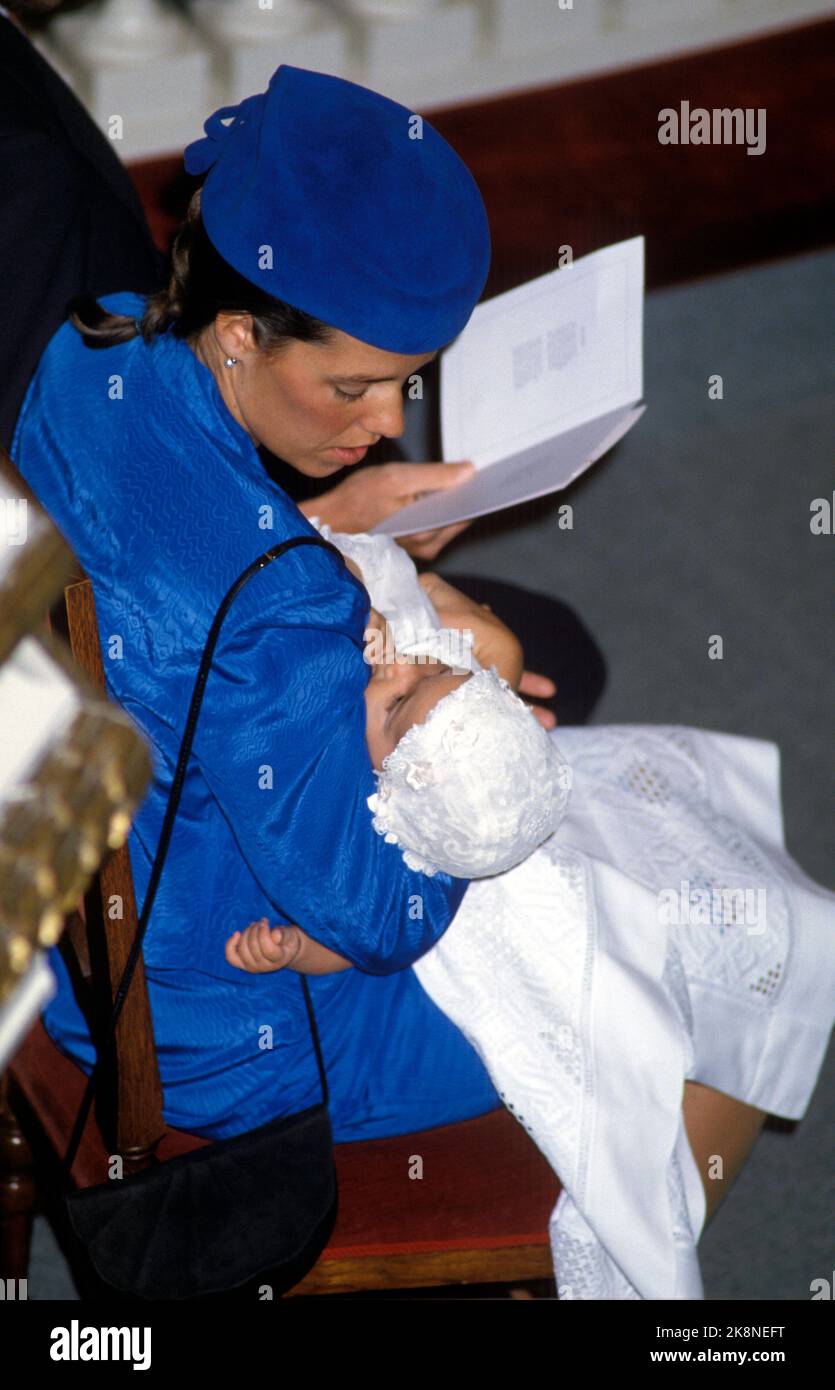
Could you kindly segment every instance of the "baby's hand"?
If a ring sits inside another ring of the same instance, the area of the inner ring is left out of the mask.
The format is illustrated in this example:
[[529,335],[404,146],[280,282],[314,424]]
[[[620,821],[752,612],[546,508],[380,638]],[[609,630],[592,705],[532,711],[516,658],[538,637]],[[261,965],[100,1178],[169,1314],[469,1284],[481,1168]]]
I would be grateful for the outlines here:
[[289,925],[270,927],[267,917],[263,917],[260,921],[251,923],[243,932],[235,932],[226,943],[225,957],[229,965],[253,973],[262,973],[276,971],[291,965],[299,954],[302,943],[302,934],[297,926]]

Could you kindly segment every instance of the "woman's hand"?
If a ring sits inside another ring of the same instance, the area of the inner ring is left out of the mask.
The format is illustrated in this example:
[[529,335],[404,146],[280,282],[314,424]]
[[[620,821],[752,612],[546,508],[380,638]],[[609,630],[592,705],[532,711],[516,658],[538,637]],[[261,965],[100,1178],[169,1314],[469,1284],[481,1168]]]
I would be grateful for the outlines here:
[[[335,531],[349,533],[366,532],[404,507],[426,494],[447,487],[453,487],[469,478],[475,470],[471,462],[445,464],[431,463],[393,463],[367,466],[355,470],[328,492],[299,504],[300,510],[308,517],[317,516]],[[471,522],[463,522],[399,538],[399,542],[414,558],[431,559],[456,535],[465,529]]]
[[[433,572],[420,575],[419,580],[445,626],[461,630],[469,629],[473,631],[475,656],[484,667],[493,664],[519,694],[548,699],[556,693],[556,684],[546,676],[523,669],[523,649],[514,634],[492,612],[489,605],[478,603]],[[548,730],[556,727],[557,719],[552,711],[525,701],[544,729]],[[505,666],[509,667],[510,675],[506,673]]]
[[[546,699],[550,698],[555,695],[557,687],[555,682],[546,676],[525,670],[519,684],[518,693]],[[540,706],[525,701],[544,729],[549,730],[557,726],[557,717],[552,711]]]
[[413,559],[433,560],[449,542],[471,525],[472,518],[448,526],[396,538],[397,542]]
[[521,644],[509,628],[486,605],[478,603],[432,571],[419,575],[419,583],[427,594],[443,626],[461,631],[471,631],[473,635],[473,652],[482,666],[494,665],[515,691],[519,688],[524,666],[523,650]]

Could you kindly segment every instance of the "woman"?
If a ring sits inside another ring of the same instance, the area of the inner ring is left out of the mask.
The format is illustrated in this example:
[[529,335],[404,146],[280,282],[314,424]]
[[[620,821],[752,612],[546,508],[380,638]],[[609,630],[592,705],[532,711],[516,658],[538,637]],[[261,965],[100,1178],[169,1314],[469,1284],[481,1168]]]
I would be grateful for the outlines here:
[[[484,287],[491,248],[484,208],[472,176],[439,135],[392,101],[336,78],[282,66],[267,91],[213,117],[185,157],[190,172],[208,174],[175,247],[171,286],[151,299],[117,294],[74,314],[51,341],[27,394],[12,446],[17,465],[93,579],[108,690],[148,734],[156,754],[156,777],[128,839],[138,903],[144,900],[200,654],[220,600],[250,562],[288,536],[317,533],[265,472],[256,450],[260,444],[308,477],[322,478],[359,461],[369,443],[402,430],[401,387],[463,328]],[[290,976],[250,979],[226,964],[223,946],[238,922],[269,913],[298,924],[356,967],[310,984],[329,1078],[334,1139],[341,1141],[408,1132],[484,1113],[501,1103],[476,1053],[405,969],[446,930],[467,885],[443,875],[427,884],[373,831],[365,803],[374,786],[363,723],[365,591],[337,556],[308,546],[290,552],[257,574],[235,599],[217,646],[174,833],[143,950],[168,1124],[212,1137],[230,1136],[318,1101],[319,1087],[300,984]],[[55,1042],[88,1069],[95,1054],[60,955],[52,951],[59,989],[43,1018]]]
[[[200,654],[220,600],[249,563],[289,535],[316,534],[297,507],[267,478],[256,449],[260,443],[307,477],[320,478],[358,461],[365,445],[401,430],[401,386],[463,328],[484,286],[490,242],[482,203],[470,174],[439,136],[402,107],[340,80],[283,66],[265,93],[207,122],[207,137],[186,151],[189,171],[208,175],[176,248],[170,289],[147,300],[125,293],[76,315],[53,339],[28,390],[13,445],[17,465],[67,538],[93,582],[109,692],[150,736],[158,772],[128,840],[139,904],[143,903]],[[238,594],[218,643],[170,849],[148,929],[144,955],[168,1124],[212,1137],[233,1135],[316,1102],[320,1092],[301,991],[291,972],[249,977],[226,963],[224,945],[241,923],[267,915],[295,923],[354,967],[310,980],[330,1086],[333,1130],[337,1142],[403,1133],[484,1113],[501,1102],[473,1048],[425,994],[409,965],[443,935],[467,888],[466,880],[414,873],[371,825],[366,801],[375,789],[363,716],[365,590],[333,554],[305,546],[266,567]],[[725,1154],[725,1182],[731,1179],[764,1117],[706,1088],[691,1087],[684,1103],[690,1137],[699,1151]],[[59,987],[44,1022],[58,1044],[89,1070],[95,1054],[60,955],[52,952]]]

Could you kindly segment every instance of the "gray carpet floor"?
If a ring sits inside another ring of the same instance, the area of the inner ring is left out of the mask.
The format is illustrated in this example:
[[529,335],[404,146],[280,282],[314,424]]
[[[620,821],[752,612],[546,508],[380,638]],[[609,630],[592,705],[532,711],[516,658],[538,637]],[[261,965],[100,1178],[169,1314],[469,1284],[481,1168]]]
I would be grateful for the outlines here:
[[[833,782],[835,693],[832,535],[812,535],[810,505],[815,498],[833,498],[831,340],[835,251],[827,250],[653,293],[647,297],[645,323],[645,414],[628,437],[566,492],[476,524],[436,562],[445,574],[479,572],[558,596],[575,608],[599,641],[610,675],[594,723],[678,723],[771,739],[780,746],[786,846],[810,876],[835,890]],[[707,1299],[808,1300],[813,1278],[833,1278],[835,1048],[831,1047],[807,1114],[797,1123],[771,1120],[700,1245]],[[75,1297],[72,1284],[45,1220],[37,1221],[28,1295],[42,1299]],[[425,458],[425,417],[414,410],[406,423],[405,453]],[[559,530],[556,507],[567,500],[574,506],[574,530]],[[708,377],[723,378],[723,400],[708,399]],[[708,659],[708,639],[723,637],[723,660]]]

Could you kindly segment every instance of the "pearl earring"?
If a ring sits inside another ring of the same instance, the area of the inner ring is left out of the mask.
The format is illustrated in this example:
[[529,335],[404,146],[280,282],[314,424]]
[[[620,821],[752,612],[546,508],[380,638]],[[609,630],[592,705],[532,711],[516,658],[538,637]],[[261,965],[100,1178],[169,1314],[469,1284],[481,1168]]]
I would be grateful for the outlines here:
[[238,359],[234,357],[227,357],[225,360],[225,367],[230,368],[237,364]]

